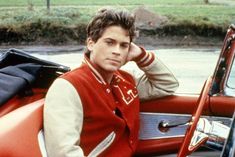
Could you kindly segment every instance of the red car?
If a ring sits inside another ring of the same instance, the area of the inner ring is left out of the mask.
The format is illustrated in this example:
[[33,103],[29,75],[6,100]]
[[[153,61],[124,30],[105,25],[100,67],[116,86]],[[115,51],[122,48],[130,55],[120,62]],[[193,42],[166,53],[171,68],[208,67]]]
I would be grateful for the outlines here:
[[[141,127],[139,137],[140,141],[137,149],[136,156],[175,156],[182,157],[191,156],[206,157],[208,156],[235,157],[235,122],[234,118],[235,100],[235,25],[231,25],[224,40],[224,43],[213,76],[209,76],[205,83],[200,95],[177,95],[177,94],[159,99],[148,101],[142,103],[140,115],[141,119]],[[62,74],[70,70],[68,67],[58,64],[33,57],[22,51],[14,49],[11,49],[0,56],[0,157],[47,157],[43,137],[43,115],[42,117],[44,99],[46,92],[53,80]]]

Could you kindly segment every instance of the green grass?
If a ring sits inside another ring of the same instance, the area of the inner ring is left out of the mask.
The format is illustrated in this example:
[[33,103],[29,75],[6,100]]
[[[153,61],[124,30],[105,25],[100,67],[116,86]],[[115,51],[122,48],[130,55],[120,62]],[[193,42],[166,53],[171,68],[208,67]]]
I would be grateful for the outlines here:
[[212,6],[211,5],[205,6],[197,5],[199,6],[194,6],[190,7],[186,6],[182,7],[183,6],[177,6],[171,7],[173,6],[159,7],[153,7],[153,10],[158,13],[162,15],[164,15],[172,19],[172,22],[180,23],[184,21],[190,21],[193,23],[200,25],[201,23],[205,23],[217,25],[222,25],[227,24],[235,20],[235,15],[234,6],[229,7],[227,6],[216,5]]
[[[76,6],[85,5],[128,5],[144,5],[142,4],[149,5],[159,5],[157,4],[166,5],[171,5],[194,4],[203,4],[203,1],[201,0],[117,0],[93,0],[51,0],[51,5],[61,6],[62,5],[78,5]],[[46,0],[1,0],[0,2],[0,6],[26,6],[30,3],[34,4],[36,6],[41,6],[46,5]]]
[[[102,7],[109,6],[113,6],[119,8],[124,8],[132,11],[140,6],[145,6],[150,10],[160,15],[166,16],[169,20],[165,25],[174,26],[193,27],[191,28],[199,27],[200,29],[209,28],[218,28],[225,31],[230,23],[235,22],[235,10],[234,12],[235,5],[227,5],[212,3],[207,5],[203,3],[203,0],[132,0],[58,0],[51,0],[51,9],[49,13],[46,9],[46,0],[0,0],[0,34],[2,29],[19,33],[24,35],[31,27],[38,32],[38,36],[45,36],[53,33],[53,28],[66,28],[64,29],[84,27],[97,10]],[[48,31],[46,27],[50,28]],[[48,32],[41,32],[46,31]]]
[[[148,8],[153,11],[161,15],[164,15],[170,18],[171,22],[174,23],[189,21],[196,24],[205,23],[218,25],[222,25],[230,23],[235,19],[235,15],[234,6],[219,5],[215,4],[206,5],[202,3],[202,0],[140,0],[138,1],[134,0],[130,0],[120,1],[110,0],[107,2],[103,0],[82,0],[84,1],[72,0],[69,1],[65,0],[58,0],[56,1],[52,1],[51,8],[51,14],[48,16],[61,16],[65,18],[70,19],[75,23],[83,21],[83,19],[85,23],[100,7],[113,5],[117,7],[127,8],[129,10],[133,10],[143,4]],[[4,7],[0,7],[0,15],[1,23],[8,23],[12,21],[13,23],[17,21],[17,17],[16,19],[15,16],[23,16],[27,20],[35,17],[35,15],[47,16],[45,8],[46,8],[45,3],[43,7],[44,0],[9,0],[5,1],[1,0],[0,2],[0,6],[6,6]],[[29,2],[33,3],[32,7],[34,11],[29,11],[30,5],[26,3]],[[17,6],[22,6],[19,8],[14,8]],[[81,15],[79,18],[77,14]],[[74,19],[74,17],[78,17],[78,18]]]

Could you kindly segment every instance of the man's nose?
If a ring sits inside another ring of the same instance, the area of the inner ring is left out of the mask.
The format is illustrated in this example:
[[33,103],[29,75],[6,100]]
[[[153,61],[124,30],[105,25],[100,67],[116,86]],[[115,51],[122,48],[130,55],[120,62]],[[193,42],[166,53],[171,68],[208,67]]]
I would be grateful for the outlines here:
[[120,45],[115,45],[113,49],[112,54],[119,56],[120,54]]

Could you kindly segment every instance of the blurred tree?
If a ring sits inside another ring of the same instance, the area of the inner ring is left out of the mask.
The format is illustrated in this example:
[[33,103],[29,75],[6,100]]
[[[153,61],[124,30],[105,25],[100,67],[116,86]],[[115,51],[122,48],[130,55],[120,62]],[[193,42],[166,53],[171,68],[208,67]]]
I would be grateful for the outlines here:
[[29,11],[33,11],[34,10],[33,6],[34,7],[32,0],[28,0],[28,9]]
[[49,13],[50,10],[50,0],[47,0],[47,9]]
[[206,4],[209,4],[209,0],[204,0],[205,5]]

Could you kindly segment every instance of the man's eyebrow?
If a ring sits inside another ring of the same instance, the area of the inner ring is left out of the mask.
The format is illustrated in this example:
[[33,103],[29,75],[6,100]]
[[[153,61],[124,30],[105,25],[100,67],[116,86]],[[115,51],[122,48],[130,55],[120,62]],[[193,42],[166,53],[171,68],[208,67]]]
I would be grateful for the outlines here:
[[114,40],[114,39],[107,37],[103,39],[107,39]]
[[[108,38],[104,38],[104,40],[106,40],[117,41],[115,39],[107,37]],[[125,42],[121,42],[121,44],[130,44],[132,42],[127,42],[123,41]]]

